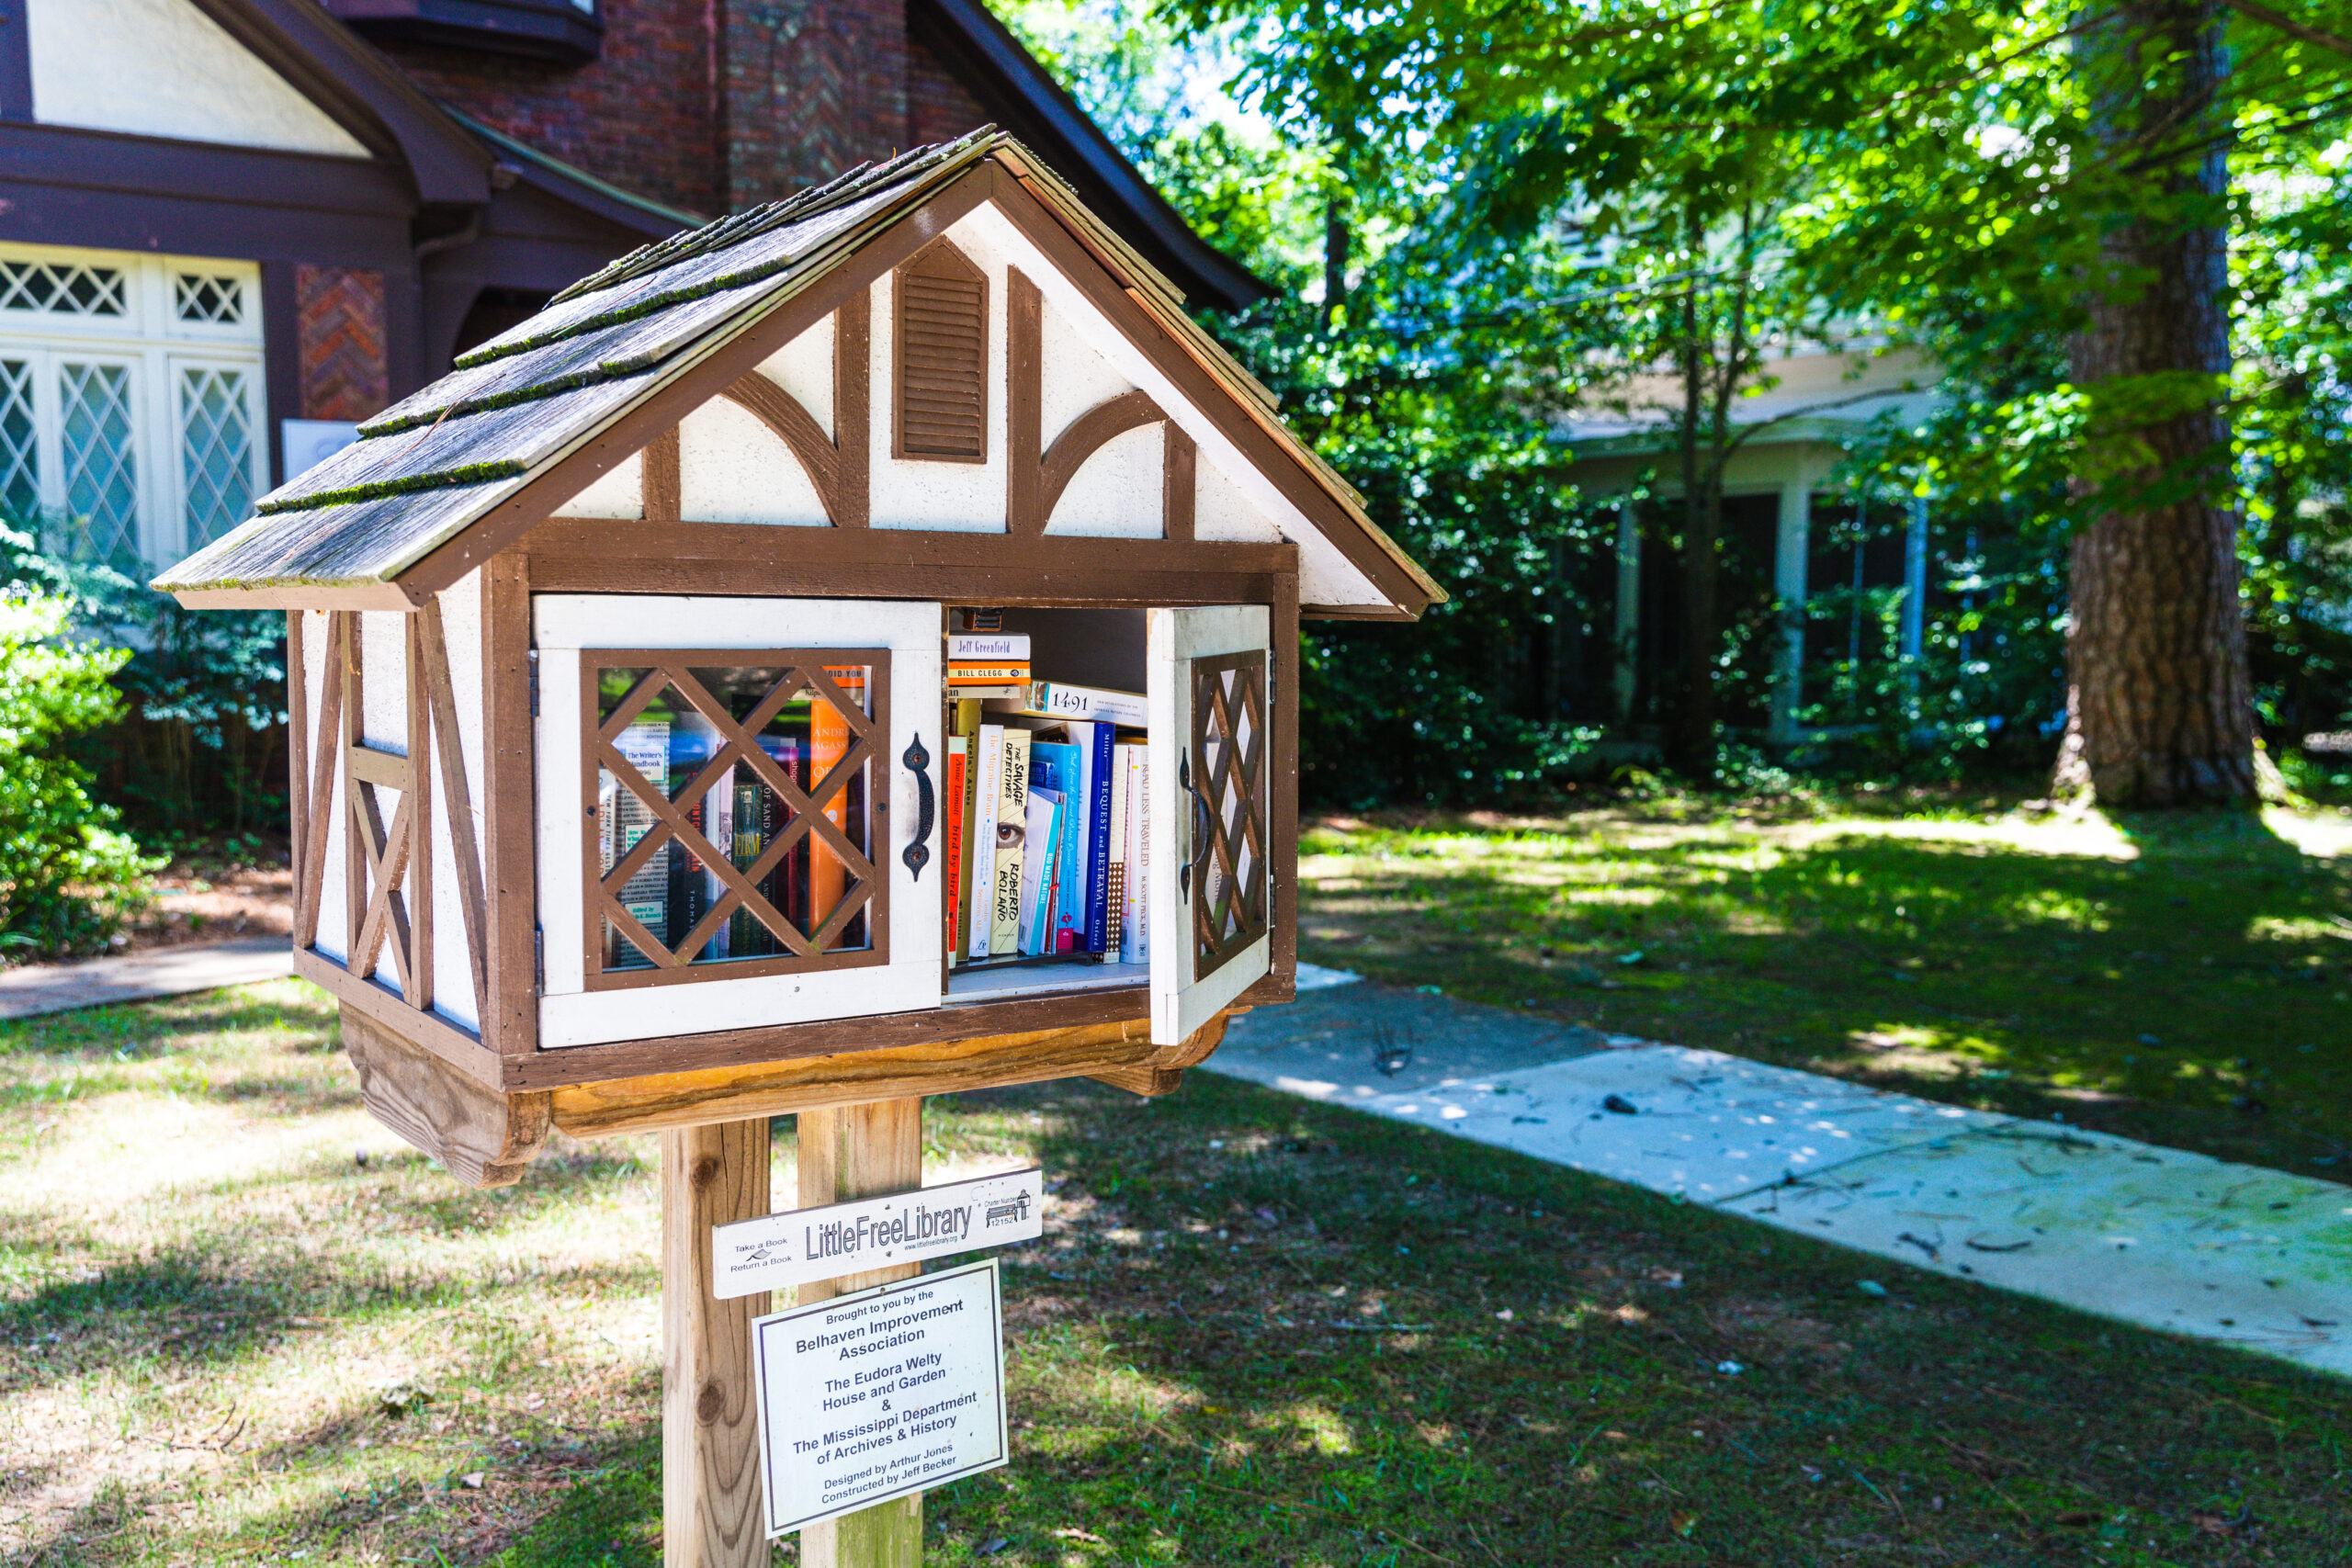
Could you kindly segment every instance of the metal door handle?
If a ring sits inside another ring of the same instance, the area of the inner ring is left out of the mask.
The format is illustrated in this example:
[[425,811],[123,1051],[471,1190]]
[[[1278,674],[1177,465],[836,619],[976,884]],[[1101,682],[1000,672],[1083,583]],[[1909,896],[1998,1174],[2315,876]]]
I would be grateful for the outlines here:
[[902,853],[902,860],[917,881],[930,857],[927,841],[933,830],[935,812],[934,790],[927,771],[931,759],[917,732],[902,757],[902,761],[915,775],[919,790],[918,818],[911,840]]
[[1179,867],[1180,898],[1189,898],[1190,874],[1193,861],[1203,855],[1208,830],[1207,824],[1214,815],[1207,801],[1193,779],[1189,766],[1189,753],[1180,753],[1179,787],[1189,796],[1193,808],[1192,834],[1187,856]]

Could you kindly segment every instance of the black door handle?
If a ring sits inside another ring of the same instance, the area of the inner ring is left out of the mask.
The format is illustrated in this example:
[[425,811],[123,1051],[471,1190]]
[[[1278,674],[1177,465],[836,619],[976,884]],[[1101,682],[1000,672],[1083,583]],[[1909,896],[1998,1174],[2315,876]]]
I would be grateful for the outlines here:
[[1179,869],[1180,897],[1189,899],[1191,871],[1195,861],[1204,860],[1208,850],[1207,836],[1215,814],[1192,776],[1188,754],[1180,753],[1179,787],[1187,795],[1193,808],[1191,853]]
[[931,854],[926,843],[933,829],[935,806],[933,786],[927,771],[931,759],[916,733],[902,758],[903,763],[915,773],[919,790],[918,818],[912,838],[902,853],[902,859],[917,881]]

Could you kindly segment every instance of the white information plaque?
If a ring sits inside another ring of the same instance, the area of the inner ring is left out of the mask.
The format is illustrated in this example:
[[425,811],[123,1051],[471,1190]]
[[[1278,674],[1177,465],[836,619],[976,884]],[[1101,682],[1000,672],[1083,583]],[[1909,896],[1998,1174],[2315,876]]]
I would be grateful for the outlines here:
[[872,1199],[781,1213],[712,1228],[714,1295],[722,1301],[791,1285],[968,1252],[989,1246],[1035,1239],[1043,1234],[1041,1169],[1033,1167]]
[[775,1537],[834,1517],[1005,1464],[1009,1460],[998,1266],[992,1259],[754,1319],[752,1354],[768,1537]]

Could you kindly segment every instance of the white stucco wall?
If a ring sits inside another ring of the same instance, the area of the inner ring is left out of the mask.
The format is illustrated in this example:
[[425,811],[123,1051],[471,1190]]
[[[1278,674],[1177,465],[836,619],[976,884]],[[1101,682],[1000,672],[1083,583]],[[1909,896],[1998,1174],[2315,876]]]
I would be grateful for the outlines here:
[[1164,516],[1165,430],[1156,423],[1122,433],[1096,451],[1077,471],[1048,519],[1048,535],[1152,538],[1161,536]]
[[42,122],[193,141],[363,158],[365,146],[187,0],[28,0],[28,27],[35,118]]
[[[478,856],[486,839],[481,681],[481,577],[479,568],[439,596],[456,716]],[[435,1010],[469,1028],[479,1029],[480,1010],[474,987],[456,856],[456,838],[448,819],[448,793],[439,780],[440,747],[436,741],[433,761],[435,779],[433,806],[435,936],[433,963]]]
[[811,479],[792,450],[753,414],[724,398],[711,400],[688,414],[680,425],[682,515],[701,522],[826,527],[830,521]]
[[638,519],[642,517],[642,470],[640,456],[632,456],[616,464],[560,508],[564,516],[605,519]]
[[834,317],[829,315],[765,360],[756,368],[797,400],[827,436],[838,439],[833,423],[833,373]]

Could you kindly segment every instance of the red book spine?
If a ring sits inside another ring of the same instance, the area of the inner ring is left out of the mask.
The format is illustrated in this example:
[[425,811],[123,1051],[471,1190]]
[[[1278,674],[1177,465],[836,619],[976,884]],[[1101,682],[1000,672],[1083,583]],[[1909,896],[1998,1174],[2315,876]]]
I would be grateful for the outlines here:
[[964,784],[967,763],[968,744],[963,750],[951,750],[947,760],[945,784],[944,865],[943,876],[946,951],[953,956],[956,952],[956,936],[959,901],[957,891],[962,886],[962,866],[965,856]]

